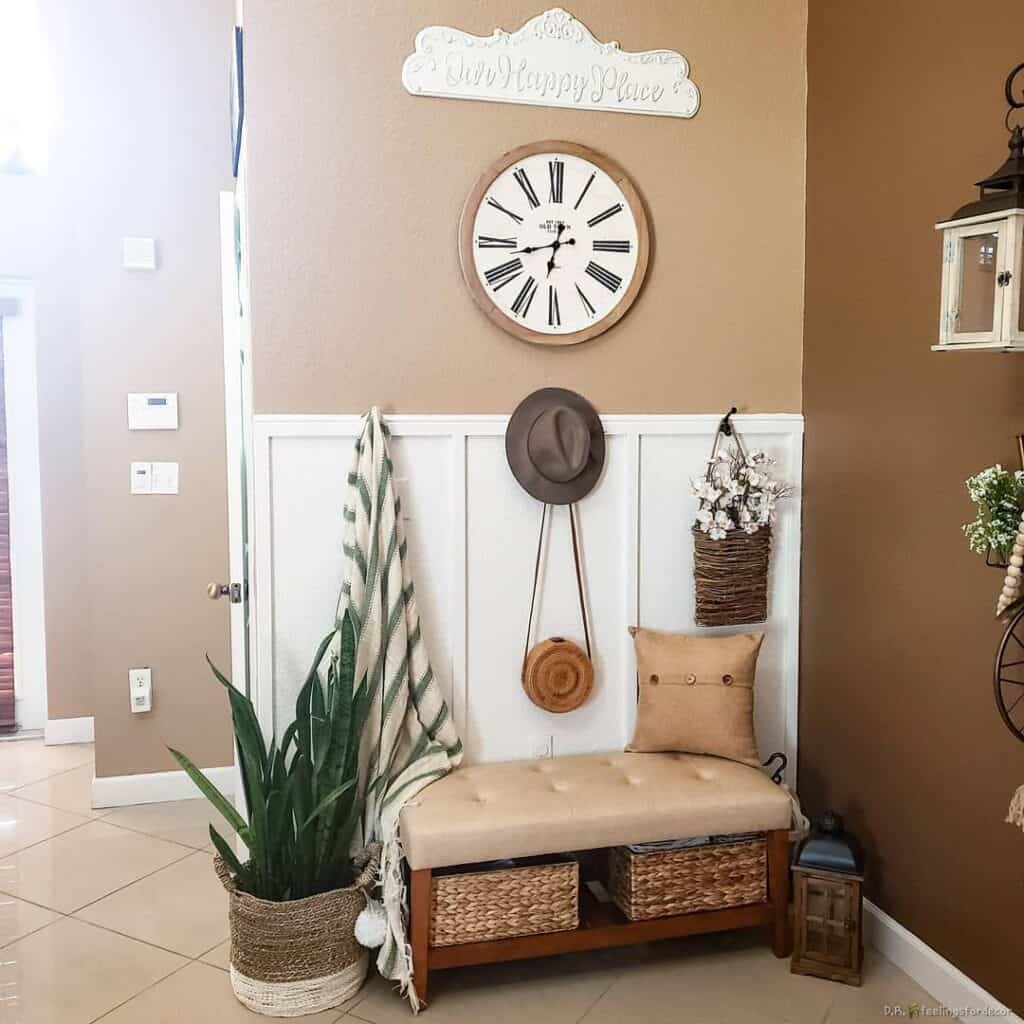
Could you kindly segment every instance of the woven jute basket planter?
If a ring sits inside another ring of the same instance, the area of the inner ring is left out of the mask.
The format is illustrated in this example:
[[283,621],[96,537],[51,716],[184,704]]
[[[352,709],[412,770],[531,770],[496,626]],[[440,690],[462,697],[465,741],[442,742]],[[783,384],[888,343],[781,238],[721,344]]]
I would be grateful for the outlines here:
[[771,532],[769,527],[761,527],[755,534],[748,534],[739,529],[731,530],[724,539],[714,540],[697,528],[693,528],[694,546],[695,621],[698,626],[742,625],[766,621]]
[[635,921],[762,902],[767,898],[767,853],[765,839],[753,840],[650,853],[636,853],[625,847],[615,847],[610,852],[609,889],[615,903],[629,919]]
[[579,868],[575,860],[557,863],[457,874],[435,876],[432,881],[430,930],[429,941],[431,946],[443,946],[574,929],[579,925]]
[[377,857],[370,857],[352,886],[301,899],[282,902],[267,901],[239,891],[227,867],[219,856],[214,860],[217,874],[229,895],[229,917],[231,942],[230,977],[235,996],[252,1011],[268,1016],[294,1017],[334,1008],[356,993],[364,981],[368,963],[367,951],[354,938],[355,919],[366,905],[365,889],[372,885],[377,871]]

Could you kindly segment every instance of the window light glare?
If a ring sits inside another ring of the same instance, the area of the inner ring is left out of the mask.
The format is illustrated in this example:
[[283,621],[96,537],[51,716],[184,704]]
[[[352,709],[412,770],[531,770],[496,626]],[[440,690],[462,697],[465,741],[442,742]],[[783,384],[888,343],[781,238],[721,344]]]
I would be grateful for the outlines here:
[[0,0],[0,173],[30,173],[45,169],[49,102],[44,52],[40,33],[36,0]]

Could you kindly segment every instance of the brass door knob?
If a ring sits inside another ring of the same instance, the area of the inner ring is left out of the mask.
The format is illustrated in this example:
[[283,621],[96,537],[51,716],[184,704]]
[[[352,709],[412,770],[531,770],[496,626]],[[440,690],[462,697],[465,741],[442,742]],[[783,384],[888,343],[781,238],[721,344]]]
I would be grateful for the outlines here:
[[222,597],[230,595],[231,589],[229,585],[211,581],[206,587],[207,595],[211,600],[216,600]]

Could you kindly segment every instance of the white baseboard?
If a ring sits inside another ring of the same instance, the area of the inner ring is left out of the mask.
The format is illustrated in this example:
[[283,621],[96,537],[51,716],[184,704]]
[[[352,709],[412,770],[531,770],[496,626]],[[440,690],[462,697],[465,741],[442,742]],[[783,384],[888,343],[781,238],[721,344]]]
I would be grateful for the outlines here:
[[870,901],[864,900],[866,940],[944,1006],[960,1013],[960,1019],[977,1020],[979,1014],[1015,1024],[1024,1024],[1022,1019],[919,938]]
[[[94,778],[92,784],[92,804],[94,808],[115,807],[198,798],[202,798],[202,794],[183,770]],[[235,766],[204,768],[202,773],[228,797],[233,795],[235,780]]]
[[92,716],[83,717],[47,720],[44,729],[44,744],[53,745],[94,742],[94,720]]

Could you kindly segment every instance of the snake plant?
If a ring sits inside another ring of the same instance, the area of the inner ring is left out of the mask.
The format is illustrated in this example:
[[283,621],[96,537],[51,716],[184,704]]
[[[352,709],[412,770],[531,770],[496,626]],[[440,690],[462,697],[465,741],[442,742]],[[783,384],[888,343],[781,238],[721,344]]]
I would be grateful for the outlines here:
[[218,853],[232,871],[239,889],[262,899],[280,901],[299,899],[351,884],[353,874],[350,850],[361,821],[363,800],[358,780],[358,745],[370,702],[365,681],[354,688],[355,636],[347,611],[340,625],[340,651],[329,658],[325,683],[319,671],[336,632],[332,631],[320,644],[296,703],[295,717],[278,743],[275,736],[267,744],[251,702],[206,658],[215,677],[228,692],[248,820],[244,819],[232,803],[182,752],[167,748],[195,784],[232,827],[249,852],[243,863],[229,842],[211,825],[209,834]]

